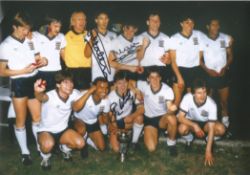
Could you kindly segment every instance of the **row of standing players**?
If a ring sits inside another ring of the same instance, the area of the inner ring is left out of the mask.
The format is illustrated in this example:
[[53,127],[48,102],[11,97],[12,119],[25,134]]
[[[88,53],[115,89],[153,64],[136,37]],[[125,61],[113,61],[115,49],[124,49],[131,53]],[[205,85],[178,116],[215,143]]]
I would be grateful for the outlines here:
[[[68,99],[61,105],[70,105],[68,98],[71,87],[70,77],[62,78],[60,60],[60,55],[65,63],[67,68],[73,75],[73,83],[76,89],[84,90],[81,97],[73,107],[76,112],[83,110],[90,95],[104,90],[108,87],[97,88],[99,84],[105,84],[103,80],[95,82],[101,76],[111,84],[119,83],[113,80],[115,70],[125,72],[123,79],[130,78],[129,86],[139,97],[143,98],[145,107],[145,99],[149,98],[151,103],[160,105],[159,109],[150,109],[155,106],[149,103],[145,108],[138,107],[135,111],[123,120],[117,120],[118,116],[123,116],[123,108],[132,96],[122,94],[120,100],[110,106],[114,109],[119,106],[121,111],[110,111],[114,114],[109,121],[106,116],[100,118],[101,128],[105,128],[108,121],[117,125],[122,128],[134,122],[133,127],[134,134],[132,140],[133,144],[137,141],[144,124],[144,142],[149,151],[155,151],[158,136],[156,131],[158,127],[168,130],[167,142],[171,149],[171,154],[176,155],[175,138],[177,128],[175,114],[177,105],[180,109],[178,121],[184,124],[179,125],[179,131],[181,135],[187,135],[187,141],[191,141],[192,135],[188,135],[190,130],[194,131],[199,138],[204,136],[203,128],[206,132],[213,128],[213,134],[209,134],[204,163],[213,164],[213,157],[211,151],[212,135],[220,135],[224,132],[223,126],[216,122],[217,116],[217,111],[209,100],[204,100],[204,93],[206,98],[210,99],[203,91],[203,101],[188,97],[193,95],[188,95],[182,100],[189,99],[180,106],[183,91],[191,92],[192,83],[205,69],[206,75],[201,77],[206,79],[209,87],[218,90],[222,109],[222,121],[227,128],[229,121],[227,109],[228,87],[227,70],[232,61],[232,37],[219,32],[219,21],[213,18],[208,25],[208,36],[192,29],[195,23],[189,16],[180,20],[182,29],[180,33],[175,34],[169,39],[166,35],[159,31],[160,23],[160,16],[156,13],[150,14],[147,20],[148,30],[138,37],[134,37],[137,30],[135,25],[128,23],[123,26],[123,33],[118,36],[107,30],[109,19],[107,13],[101,12],[94,18],[98,28],[87,33],[85,29],[86,17],[83,12],[77,11],[71,15],[71,30],[64,36],[60,33],[61,23],[58,19],[51,17],[47,18],[48,22],[44,35],[34,32],[29,32],[29,22],[24,14],[18,13],[13,19],[13,33],[1,44],[0,53],[1,76],[11,76],[11,83],[12,99],[16,115],[15,133],[22,152],[22,160],[25,165],[31,163],[30,153],[27,147],[26,139],[25,120],[28,107],[32,116],[32,129],[36,138],[39,131],[38,146],[43,158],[41,165],[45,167],[49,167],[48,161],[50,156],[50,151],[56,141],[52,138],[57,138],[62,145],[61,149],[64,153],[66,158],[70,156],[69,148],[80,148],[84,147],[84,142],[75,131],[71,130],[64,136],[63,127],[56,128],[56,120],[52,121],[47,113],[43,114],[44,108],[57,104],[56,109],[60,110],[60,104],[53,102],[49,103],[50,95],[54,99],[58,98],[62,101]],[[90,140],[86,134],[85,139],[94,145],[99,149],[104,150],[103,142],[99,139],[101,132],[96,132],[99,125],[95,124],[96,116],[91,119],[91,112],[87,112],[90,122],[86,123],[76,119],[75,126],[77,132],[83,135],[87,129]],[[201,127],[187,119],[189,115],[194,116],[194,120],[204,122],[211,121],[207,125]],[[54,129],[43,132],[42,127],[43,120],[53,124]],[[45,91],[43,82],[47,82],[46,89],[47,93],[42,95],[38,93],[34,96],[33,84],[38,77],[35,87],[36,91]],[[111,132],[110,139],[113,150],[117,150],[117,141]],[[156,85],[161,79],[165,83],[171,83],[173,90],[166,85],[160,87]],[[78,138],[76,142],[68,142],[66,138]],[[99,104],[93,95],[92,102],[94,106]],[[144,83],[139,87],[141,80],[147,80],[150,84]],[[200,83],[203,90],[207,88],[204,84]],[[108,95],[104,92],[100,92],[99,96]],[[106,110],[102,107],[94,112]],[[161,94],[162,89],[169,91]],[[137,88],[141,90],[142,94],[138,93]],[[171,74],[170,68],[171,66],[174,74]],[[165,113],[160,109],[164,106]],[[64,117],[68,116],[65,109]],[[155,101],[153,95],[158,95]],[[94,84],[90,88],[90,81]],[[53,111],[48,114],[57,114]],[[54,78],[57,73],[59,78]],[[81,152],[86,155],[86,150]],[[154,71],[158,73],[150,75]],[[57,91],[52,91],[56,87]],[[120,87],[116,84],[115,88]],[[148,90],[151,94],[147,95]],[[202,109],[207,106],[211,107]],[[139,80],[137,84],[135,80]]]

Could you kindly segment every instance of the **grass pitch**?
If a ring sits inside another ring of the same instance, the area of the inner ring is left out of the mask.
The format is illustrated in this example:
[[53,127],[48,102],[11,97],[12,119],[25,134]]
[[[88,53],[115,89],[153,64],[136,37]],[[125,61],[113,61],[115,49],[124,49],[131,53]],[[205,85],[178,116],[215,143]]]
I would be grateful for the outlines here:
[[[73,162],[65,162],[60,154],[52,156],[52,169],[49,171],[43,171],[40,167],[41,158],[35,150],[35,145],[30,143],[29,147],[32,154],[33,164],[27,167],[23,166],[20,160],[20,153],[17,143],[11,143],[5,133],[5,137],[0,137],[0,175],[40,175],[44,174],[63,175],[167,175],[244,175],[250,175],[250,148],[225,148],[216,146],[214,150],[215,158],[215,165],[212,167],[205,167],[203,163],[204,161],[204,152],[205,148],[204,145],[193,145],[191,152],[186,152],[184,144],[177,143],[178,155],[175,159],[169,156],[168,149],[165,142],[160,142],[157,149],[154,153],[150,153],[146,150],[142,140],[140,140],[141,149],[133,154],[129,152],[124,163],[121,163],[118,155],[109,150],[102,152],[96,151],[90,148],[89,151],[89,157],[86,159],[81,159],[79,151],[73,151]],[[5,132],[1,130],[1,136]]]

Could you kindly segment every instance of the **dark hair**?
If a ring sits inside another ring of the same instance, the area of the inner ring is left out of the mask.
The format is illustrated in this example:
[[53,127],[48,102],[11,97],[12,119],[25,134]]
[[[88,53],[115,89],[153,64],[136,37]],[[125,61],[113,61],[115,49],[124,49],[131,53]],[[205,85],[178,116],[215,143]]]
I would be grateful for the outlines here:
[[98,77],[94,79],[93,84],[93,85],[97,85],[98,82],[101,82],[108,83],[107,79],[103,77]]
[[13,25],[17,27],[22,26],[20,27],[29,26],[32,28],[32,24],[30,16],[26,13],[22,12],[17,12],[13,19],[12,24]]
[[194,80],[191,87],[191,92],[194,93],[195,93],[195,90],[199,88],[207,88],[206,81],[204,79],[198,78]]
[[72,73],[68,70],[63,70],[61,71],[57,73],[56,72],[55,78],[56,84],[59,84],[63,81],[67,79],[68,80],[72,81],[73,83],[73,77]]
[[123,71],[119,71],[115,74],[114,78],[114,82],[116,82],[120,80],[124,80],[125,78],[126,81],[130,81],[129,80],[127,73],[128,72],[121,70]]
[[220,24],[220,20],[216,17],[210,17],[207,21],[207,23],[205,24],[210,25],[211,23],[211,22],[215,20],[219,22]]
[[183,15],[179,16],[179,22],[183,22],[189,19],[192,19],[190,20],[194,21],[194,17],[190,15]]
[[53,22],[56,22],[61,23],[61,21],[62,21],[60,16],[56,14],[47,14],[45,18],[45,23],[49,25],[50,24]]
[[149,13],[148,16],[147,20],[149,20],[149,18],[155,16],[159,16],[160,17],[161,16],[159,12],[157,11],[153,11]]
[[97,11],[94,16],[94,19],[96,19],[102,14],[104,14],[108,16],[109,17],[108,13],[105,11]]
[[147,73],[147,77],[149,77],[151,73],[156,73],[161,77],[162,77],[160,71],[155,67],[151,68],[148,72],[145,73]]

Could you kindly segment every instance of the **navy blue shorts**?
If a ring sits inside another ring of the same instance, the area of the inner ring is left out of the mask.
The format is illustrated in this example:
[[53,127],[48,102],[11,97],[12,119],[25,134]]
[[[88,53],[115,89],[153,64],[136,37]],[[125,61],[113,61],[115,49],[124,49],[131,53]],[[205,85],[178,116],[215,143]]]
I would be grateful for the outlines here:
[[212,89],[221,89],[229,86],[229,78],[228,73],[225,73],[224,76],[220,77],[212,77],[208,75],[207,76],[206,80],[207,82],[207,86]]
[[[179,70],[184,80],[185,84],[186,87],[188,88],[192,87],[192,85],[195,79],[200,78],[205,80],[206,78],[204,70],[199,66],[195,66],[197,67],[187,68],[183,67],[179,67]],[[177,83],[177,78],[175,75],[174,82]]]
[[53,133],[48,131],[44,131],[38,132],[38,135],[44,132],[46,132],[50,134],[53,138],[55,142],[55,145],[59,145],[60,143],[60,139],[63,134],[69,129],[67,128],[62,131],[57,133]]
[[162,117],[163,116],[159,116],[151,118],[150,118],[144,115],[144,126],[149,126],[149,125],[154,127],[158,129],[159,129],[159,124],[160,120]]
[[37,75],[39,80],[40,79],[47,81],[46,82],[46,92],[50,91],[51,90],[56,89],[56,86],[55,75],[59,72],[61,71],[39,71]]
[[31,99],[35,98],[34,93],[34,84],[37,79],[37,78],[36,74],[35,76],[25,78],[21,78],[11,79],[11,96],[15,98],[29,97],[27,98]]
[[100,125],[98,119],[97,122],[93,124],[86,124],[85,122],[86,127],[86,131],[89,133],[95,132],[96,131],[100,131]]
[[117,125],[119,129],[125,129],[125,125],[124,118],[121,119],[116,121]]
[[73,76],[74,88],[80,90],[84,89],[88,89],[90,88],[91,80],[91,68],[67,68],[67,70],[69,70],[72,74]]

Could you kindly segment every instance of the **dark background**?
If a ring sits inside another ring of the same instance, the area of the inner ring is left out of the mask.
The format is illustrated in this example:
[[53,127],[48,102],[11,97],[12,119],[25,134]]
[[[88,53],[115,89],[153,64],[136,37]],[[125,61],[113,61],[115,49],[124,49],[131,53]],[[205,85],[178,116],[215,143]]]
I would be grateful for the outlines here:
[[249,76],[250,74],[249,54],[250,38],[249,31],[250,33],[250,2],[215,2],[162,2],[139,1],[135,2],[110,2],[89,2],[67,2],[54,1],[36,2],[3,2],[1,1],[5,17],[1,24],[3,37],[4,38],[11,33],[11,18],[17,11],[22,10],[27,12],[32,16],[35,30],[36,30],[43,24],[43,20],[46,14],[59,14],[63,22],[62,33],[67,32],[71,13],[76,10],[82,10],[87,14],[88,28],[92,28],[94,25],[93,19],[96,12],[101,10],[108,11],[110,18],[110,24],[130,20],[138,25],[139,29],[139,33],[147,29],[145,22],[147,18],[147,14],[151,11],[158,11],[161,15],[162,25],[160,30],[170,36],[180,30],[179,21],[179,17],[183,15],[191,15],[195,21],[195,28],[200,30],[206,32],[205,26],[207,21],[210,17],[215,17],[221,20],[221,31],[234,37],[234,62],[230,68],[231,80],[230,86],[231,90],[231,93],[229,101],[229,109],[231,120],[231,124],[230,129],[236,138],[245,139],[250,139],[250,112],[250,98],[249,94],[250,80]]

